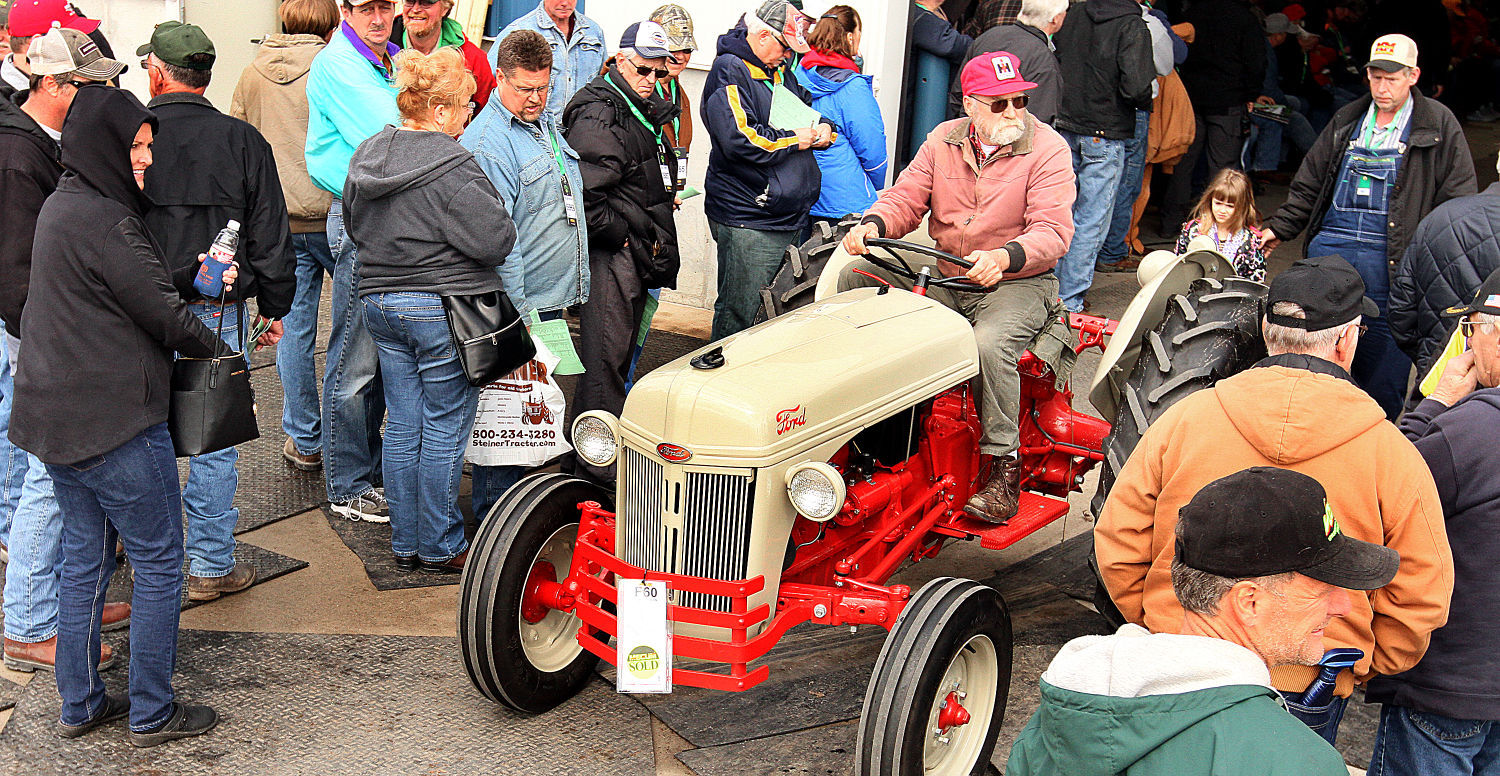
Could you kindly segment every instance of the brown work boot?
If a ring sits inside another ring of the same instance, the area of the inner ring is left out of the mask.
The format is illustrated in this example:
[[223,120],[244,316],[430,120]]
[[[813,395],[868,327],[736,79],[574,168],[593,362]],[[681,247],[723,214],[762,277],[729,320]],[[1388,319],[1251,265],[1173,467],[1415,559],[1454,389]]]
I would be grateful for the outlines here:
[[[4,653],[3,662],[5,668],[16,671],[32,673],[38,670],[55,671],[57,636],[42,641],[33,643],[16,641],[9,638],[3,638]],[[101,644],[99,670],[106,670],[115,664],[115,656],[111,647],[107,644]]]
[[321,469],[323,464],[321,451],[309,454],[304,454],[298,451],[292,438],[287,436],[283,449],[283,456],[287,463],[300,471],[315,471]]
[[192,601],[207,601],[216,599],[222,595],[241,591],[253,585],[257,577],[256,570],[250,565],[237,563],[229,574],[218,577],[208,577],[188,576],[188,598]]
[[119,602],[117,603],[104,603],[101,626],[101,632],[117,631],[130,626],[131,607],[129,603]]
[[1019,505],[1019,489],[1020,473],[1018,460],[1012,454],[994,458],[989,481],[967,502],[963,512],[973,517],[994,524],[1004,524],[1017,513]]

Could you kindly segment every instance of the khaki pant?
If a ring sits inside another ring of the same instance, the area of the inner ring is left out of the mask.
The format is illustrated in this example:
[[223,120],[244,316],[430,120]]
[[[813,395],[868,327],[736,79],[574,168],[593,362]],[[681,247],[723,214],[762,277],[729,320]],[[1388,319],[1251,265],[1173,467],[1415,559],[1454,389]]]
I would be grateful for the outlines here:
[[[1018,421],[1020,393],[1019,359],[1051,318],[1061,312],[1056,275],[1050,272],[1038,276],[1001,281],[993,292],[985,293],[955,292],[939,288],[928,288],[928,297],[965,316],[973,324],[979,353],[981,385],[979,411],[983,429],[981,453],[994,456],[1013,454],[1019,447]],[[873,280],[849,270],[856,267],[886,279],[896,288],[911,290],[913,283],[865,262],[858,262],[840,276],[839,291],[878,284]]]

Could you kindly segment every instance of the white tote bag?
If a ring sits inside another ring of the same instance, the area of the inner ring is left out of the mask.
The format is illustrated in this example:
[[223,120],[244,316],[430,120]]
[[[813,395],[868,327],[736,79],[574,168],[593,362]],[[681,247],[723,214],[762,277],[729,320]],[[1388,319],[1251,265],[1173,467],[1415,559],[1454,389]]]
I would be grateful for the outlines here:
[[475,421],[465,459],[473,464],[488,466],[536,466],[571,450],[564,433],[565,398],[552,373],[560,360],[539,339],[535,341],[537,351],[535,358],[512,373],[482,388]]

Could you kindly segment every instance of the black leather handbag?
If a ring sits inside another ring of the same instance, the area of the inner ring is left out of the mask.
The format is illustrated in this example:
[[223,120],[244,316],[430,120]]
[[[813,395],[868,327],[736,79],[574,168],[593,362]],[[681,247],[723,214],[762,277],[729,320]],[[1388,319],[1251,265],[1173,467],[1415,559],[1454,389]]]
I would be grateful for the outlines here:
[[[171,393],[168,425],[176,454],[180,457],[199,455],[226,449],[259,438],[254,398],[247,361],[242,351],[231,355],[209,358],[180,357],[174,362],[171,375]],[[222,308],[217,332],[221,340],[225,313]],[[236,304],[240,328],[243,333],[243,308]]]
[[459,361],[469,383],[475,386],[486,385],[514,371],[536,357],[536,348],[524,323],[515,307],[501,290],[481,294],[444,296],[442,300]]

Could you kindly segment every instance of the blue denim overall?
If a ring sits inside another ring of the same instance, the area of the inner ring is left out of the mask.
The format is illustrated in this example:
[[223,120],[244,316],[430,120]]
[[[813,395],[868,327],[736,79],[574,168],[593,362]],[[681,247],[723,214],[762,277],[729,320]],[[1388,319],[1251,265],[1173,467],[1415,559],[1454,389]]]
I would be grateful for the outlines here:
[[1388,322],[1389,269],[1387,255],[1387,229],[1390,207],[1410,129],[1409,122],[1396,149],[1372,149],[1361,146],[1357,128],[1344,156],[1335,190],[1320,230],[1309,242],[1307,256],[1339,255],[1354,265],[1366,285],[1366,294],[1380,309],[1381,319],[1364,321],[1370,328],[1359,343],[1351,371],[1356,383],[1374,398],[1393,421],[1401,410],[1412,363],[1396,344],[1390,333]]

